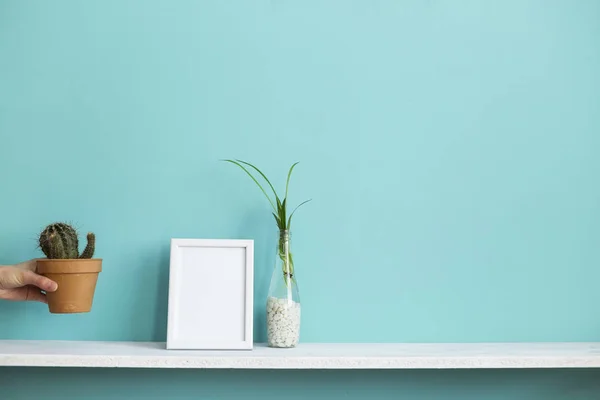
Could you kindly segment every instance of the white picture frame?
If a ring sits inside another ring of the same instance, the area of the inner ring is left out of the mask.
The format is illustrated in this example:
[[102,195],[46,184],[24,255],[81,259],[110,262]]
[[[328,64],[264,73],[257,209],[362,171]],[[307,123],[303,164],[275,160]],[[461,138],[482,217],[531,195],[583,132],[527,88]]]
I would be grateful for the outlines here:
[[253,348],[254,249],[254,241],[242,239],[186,239],[172,238],[171,242],[169,276],[167,349],[196,350],[249,350]]

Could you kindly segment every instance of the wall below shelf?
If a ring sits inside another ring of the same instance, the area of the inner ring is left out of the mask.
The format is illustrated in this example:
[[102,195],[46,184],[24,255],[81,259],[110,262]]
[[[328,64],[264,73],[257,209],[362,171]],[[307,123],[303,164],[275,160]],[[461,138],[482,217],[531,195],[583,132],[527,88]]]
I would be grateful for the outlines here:
[[257,343],[253,350],[239,351],[208,351],[166,350],[164,342],[29,341],[0,340],[0,366],[27,367],[92,367],[115,368],[187,368],[210,369],[450,369],[513,368],[600,368],[600,343],[503,343],[431,344],[334,344],[302,343],[295,349],[273,349]]

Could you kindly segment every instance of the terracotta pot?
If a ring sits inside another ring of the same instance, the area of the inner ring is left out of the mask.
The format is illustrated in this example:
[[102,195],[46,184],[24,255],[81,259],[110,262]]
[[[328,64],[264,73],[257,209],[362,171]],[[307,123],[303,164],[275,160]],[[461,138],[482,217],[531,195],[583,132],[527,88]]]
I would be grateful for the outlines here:
[[39,274],[45,276],[54,281],[58,284],[58,289],[54,292],[49,292],[46,294],[49,305],[49,311],[52,313],[83,313],[91,311],[98,275],[102,268],[102,259],[41,259],[37,261],[37,270]]

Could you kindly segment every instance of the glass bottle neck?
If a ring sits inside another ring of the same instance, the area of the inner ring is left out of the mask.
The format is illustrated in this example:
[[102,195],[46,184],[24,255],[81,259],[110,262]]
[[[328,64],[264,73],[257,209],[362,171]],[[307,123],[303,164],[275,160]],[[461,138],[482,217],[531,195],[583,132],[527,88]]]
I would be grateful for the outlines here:
[[279,240],[282,242],[287,242],[291,241],[291,232],[288,230],[279,230]]

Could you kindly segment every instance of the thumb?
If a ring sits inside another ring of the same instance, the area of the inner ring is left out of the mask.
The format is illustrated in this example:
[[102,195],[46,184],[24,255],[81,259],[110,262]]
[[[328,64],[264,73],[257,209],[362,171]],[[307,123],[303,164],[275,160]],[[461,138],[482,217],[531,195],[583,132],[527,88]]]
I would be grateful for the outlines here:
[[57,283],[45,277],[28,270],[22,271],[22,283],[25,285],[33,285],[45,291],[52,292],[56,291],[58,286]]

